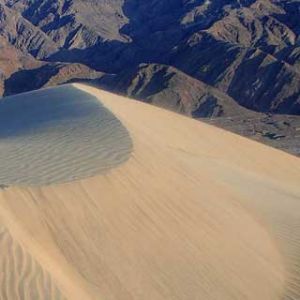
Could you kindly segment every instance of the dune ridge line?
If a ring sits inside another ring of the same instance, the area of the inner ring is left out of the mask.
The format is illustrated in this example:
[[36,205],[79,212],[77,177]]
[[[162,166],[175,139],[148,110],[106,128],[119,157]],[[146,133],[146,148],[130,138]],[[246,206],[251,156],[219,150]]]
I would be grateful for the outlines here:
[[[33,281],[40,285],[40,269],[47,273],[47,277],[66,299],[74,299],[77,290],[82,299],[135,300],[141,299],[174,300],[206,299],[211,300],[269,300],[298,299],[300,295],[300,256],[300,201],[300,160],[295,157],[227,132],[152,106],[141,103],[88,86],[76,84],[70,89],[81,89],[99,99],[104,107],[120,121],[130,136],[133,146],[127,161],[104,173],[70,182],[43,186],[12,186],[0,191],[0,221],[8,231],[14,243],[18,243],[37,263],[32,267]],[[29,293],[24,295],[13,287],[0,285],[0,299],[9,294],[10,298],[32,300]],[[46,287],[38,288],[37,298],[60,299]],[[14,286],[27,286],[31,291],[30,279],[15,277]],[[5,269],[4,279],[13,268],[12,262]],[[3,243],[3,253],[9,253],[8,243]]]

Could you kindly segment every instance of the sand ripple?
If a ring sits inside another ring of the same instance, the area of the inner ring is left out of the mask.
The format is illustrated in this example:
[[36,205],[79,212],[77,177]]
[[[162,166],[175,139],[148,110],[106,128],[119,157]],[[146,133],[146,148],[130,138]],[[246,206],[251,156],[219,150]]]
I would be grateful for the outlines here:
[[103,173],[127,160],[131,154],[132,143],[128,133],[121,123],[114,115],[101,105],[100,101],[92,96],[71,86],[64,86],[54,89],[47,89],[37,92],[33,92],[7,98],[0,105],[0,183],[7,185],[43,185],[66,182],[92,176],[99,173]]
[[0,299],[27,300],[38,299],[51,300],[49,299],[58,300],[65,300],[65,298],[54,283],[49,273],[45,271],[23,247],[16,241],[12,237],[6,228],[0,225],[0,248],[1,252],[0,261],[0,269],[1,267],[0,278],[1,285],[0,294]]

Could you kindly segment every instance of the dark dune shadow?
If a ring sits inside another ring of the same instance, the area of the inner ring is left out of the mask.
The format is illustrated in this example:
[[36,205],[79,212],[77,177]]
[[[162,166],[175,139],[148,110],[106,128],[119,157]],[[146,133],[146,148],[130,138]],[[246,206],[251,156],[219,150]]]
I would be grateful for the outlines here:
[[58,122],[67,121],[74,122],[78,119],[83,118],[87,118],[93,114],[97,113],[103,117],[105,109],[98,100],[93,100],[91,96],[79,90],[74,88],[71,86],[62,86],[55,88],[49,88],[44,90],[21,94],[4,98],[4,100],[0,102],[0,139],[7,138],[11,138],[17,136],[23,136],[27,134],[32,134],[32,131],[42,131],[54,125]]
[[87,177],[102,173],[126,161],[129,157],[132,150],[132,144],[131,139],[126,129],[116,117],[108,110],[102,106],[99,100],[89,94],[79,90],[70,85],[36,91],[5,98],[0,104],[0,183],[10,185],[17,184],[34,185],[59,183]]

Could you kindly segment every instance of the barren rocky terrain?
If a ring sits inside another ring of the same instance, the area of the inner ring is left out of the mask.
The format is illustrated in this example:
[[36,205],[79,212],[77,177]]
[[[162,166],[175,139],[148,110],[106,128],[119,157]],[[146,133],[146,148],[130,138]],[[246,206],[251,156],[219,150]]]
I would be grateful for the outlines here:
[[132,0],[87,0],[0,0],[0,91],[3,96],[73,81],[89,81],[101,87],[198,118],[202,118],[217,125],[237,132],[296,154],[300,153],[299,121],[300,107],[300,2],[296,0],[193,0],[154,0],[144,1]]

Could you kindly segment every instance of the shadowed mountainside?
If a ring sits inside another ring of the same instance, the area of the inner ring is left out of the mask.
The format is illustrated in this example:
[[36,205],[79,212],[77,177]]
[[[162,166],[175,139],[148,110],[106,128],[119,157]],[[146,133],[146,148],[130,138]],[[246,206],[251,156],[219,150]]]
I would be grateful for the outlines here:
[[[241,106],[257,112],[267,114],[295,115],[288,120],[296,130],[298,128],[300,111],[299,26],[300,3],[296,0],[263,0],[173,1],[165,0],[157,1],[119,0],[105,1],[59,0],[54,2],[50,0],[0,0],[0,36],[2,49],[12,49],[18,56],[9,56],[14,68],[7,71],[4,65],[0,64],[1,72],[0,87],[4,95],[8,95],[57,84],[81,80],[92,80],[102,87],[196,117],[239,117],[247,112]],[[261,115],[250,112],[243,120],[261,119]],[[293,133],[286,141],[287,145],[283,148],[288,149],[290,140],[295,139],[300,143],[298,135]],[[25,65],[18,62],[25,56],[32,62]],[[272,134],[283,136],[283,131],[277,128]],[[270,141],[261,134],[261,140],[266,142]],[[285,122],[287,117],[281,115],[280,119]],[[223,127],[224,121],[220,120],[219,124]],[[235,131],[241,132],[238,125]],[[257,121],[259,127],[263,122]],[[300,149],[292,152],[299,153]]]

